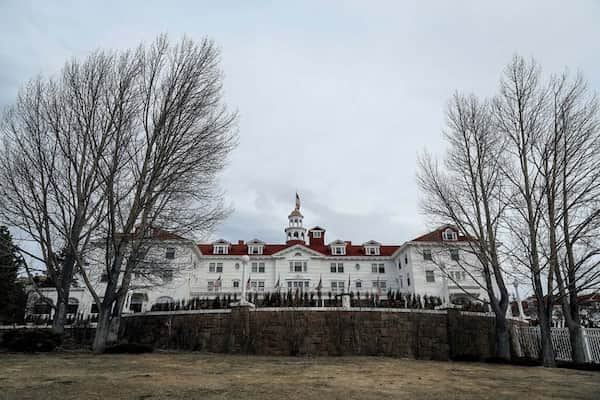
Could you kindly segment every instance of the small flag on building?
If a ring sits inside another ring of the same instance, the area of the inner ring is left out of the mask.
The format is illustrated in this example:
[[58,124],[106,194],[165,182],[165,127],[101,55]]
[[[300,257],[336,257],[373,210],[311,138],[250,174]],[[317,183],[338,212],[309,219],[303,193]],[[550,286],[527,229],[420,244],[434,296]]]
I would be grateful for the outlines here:
[[278,279],[275,285],[275,289],[278,290],[280,290],[280,276],[278,276]]
[[222,281],[221,280],[221,276],[220,274],[216,282],[215,281],[215,285],[217,288],[221,288]]
[[296,209],[299,210],[300,208],[300,198],[297,192],[296,193],[296,199],[295,201],[296,205]]
[[316,288],[316,289],[319,293],[322,289],[322,276],[320,276],[320,279],[318,284]]
[[249,277],[246,284],[246,289],[249,290],[250,290],[251,286],[251,278]]

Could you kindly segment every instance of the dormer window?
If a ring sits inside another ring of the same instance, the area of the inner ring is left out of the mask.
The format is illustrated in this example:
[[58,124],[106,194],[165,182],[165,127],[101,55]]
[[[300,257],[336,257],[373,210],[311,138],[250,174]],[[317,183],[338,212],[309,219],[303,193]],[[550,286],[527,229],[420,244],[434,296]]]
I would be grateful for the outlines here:
[[262,255],[263,253],[264,246],[264,242],[261,241],[257,239],[254,239],[249,242],[248,243],[248,254],[255,255]]
[[331,254],[333,254],[337,256],[342,256],[346,254],[346,246],[331,246]]
[[214,248],[214,253],[217,254],[223,255],[228,254],[228,246],[226,245],[215,245]]
[[213,243],[213,254],[218,255],[227,255],[229,251],[229,247],[230,243],[225,240],[221,239]]
[[380,255],[380,243],[372,240],[363,244],[364,249],[364,253],[367,255]]
[[456,241],[458,236],[455,230],[448,228],[442,232],[442,239],[445,241]]
[[368,255],[374,255],[372,256],[380,255],[380,248],[379,246],[371,245],[365,245],[364,248],[365,254]]
[[259,245],[250,245],[248,248],[248,253],[251,254],[255,255],[259,255],[263,254],[263,246]]
[[322,233],[319,231],[314,231],[313,233],[313,237],[316,238],[320,238],[322,237]]

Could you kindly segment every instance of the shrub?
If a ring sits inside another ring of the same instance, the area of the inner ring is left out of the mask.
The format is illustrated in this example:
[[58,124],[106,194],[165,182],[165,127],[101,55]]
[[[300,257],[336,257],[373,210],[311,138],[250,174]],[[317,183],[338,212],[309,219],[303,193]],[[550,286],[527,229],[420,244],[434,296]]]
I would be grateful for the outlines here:
[[154,348],[152,346],[143,344],[133,343],[123,343],[115,345],[106,348],[105,353],[110,354],[136,354],[149,353],[153,352]]
[[18,330],[12,330],[4,333],[2,345],[11,351],[24,352],[49,352],[54,350],[57,346],[61,345],[62,341],[61,335],[54,332],[48,329],[22,329]]

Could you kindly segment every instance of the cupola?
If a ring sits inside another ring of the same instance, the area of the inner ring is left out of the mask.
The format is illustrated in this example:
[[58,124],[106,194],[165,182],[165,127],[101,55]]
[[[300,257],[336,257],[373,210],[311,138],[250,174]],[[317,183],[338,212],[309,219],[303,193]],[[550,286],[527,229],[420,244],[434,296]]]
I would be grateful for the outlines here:
[[306,239],[306,228],[303,227],[303,216],[300,211],[300,199],[298,194],[296,192],[296,197],[295,208],[291,212],[288,217],[288,227],[285,228],[286,242],[297,241],[305,243]]

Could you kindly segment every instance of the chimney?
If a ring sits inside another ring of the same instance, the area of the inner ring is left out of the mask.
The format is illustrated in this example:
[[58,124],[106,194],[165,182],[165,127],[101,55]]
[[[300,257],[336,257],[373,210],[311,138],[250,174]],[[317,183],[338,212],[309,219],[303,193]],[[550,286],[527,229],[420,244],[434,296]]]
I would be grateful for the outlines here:
[[319,227],[315,227],[311,229],[310,229],[308,233],[309,242],[309,246],[324,246],[325,244],[325,230]]

